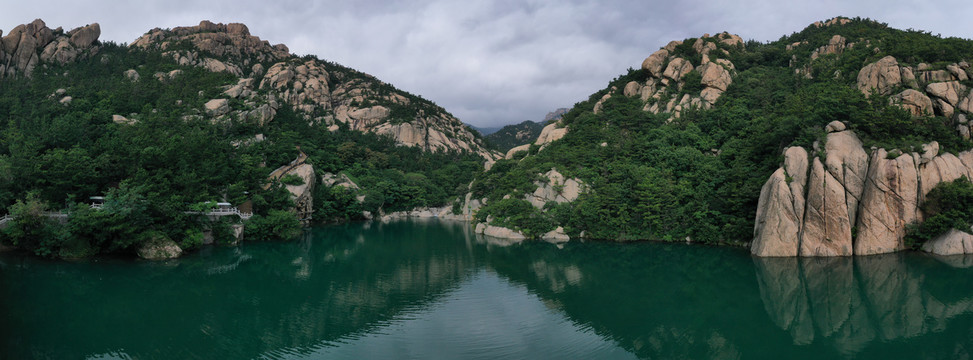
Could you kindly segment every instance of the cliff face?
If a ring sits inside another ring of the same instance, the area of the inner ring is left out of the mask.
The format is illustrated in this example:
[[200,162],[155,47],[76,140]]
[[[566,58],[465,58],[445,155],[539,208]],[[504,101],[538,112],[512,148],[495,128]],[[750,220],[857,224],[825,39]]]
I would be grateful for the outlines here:
[[474,136],[464,124],[440,107],[419,97],[400,91],[367,74],[313,58],[301,58],[290,54],[284,45],[274,45],[251,34],[244,24],[220,24],[204,21],[196,26],[174,28],[170,30],[154,29],[134,41],[131,46],[146,49],[158,49],[181,65],[199,66],[215,72],[227,72],[243,78],[238,85],[228,88],[225,94],[228,98],[243,98],[252,109],[239,115],[260,119],[261,123],[270,122],[281,104],[289,105],[309,122],[324,124],[334,131],[342,124],[350,129],[389,135],[399,144],[405,146],[417,146],[428,151],[470,151],[491,161],[498,156],[485,148],[482,140]]
[[925,145],[922,153],[889,152],[884,149],[872,149],[870,156],[866,154],[856,135],[838,122],[829,125],[824,162],[818,157],[811,159],[813,165],[808,170],[808,153],[805,149],[792,147],[785,150],[785,164],[774,173],[761,190],[751,251],[755,256],[837,256],[882,254],[906,249],[904,238],[907,225],[925,218],[919,206],[931,190],[940,183],[952,181],[961,177],[973,178],[973,150],[960,152],[958,156],[949,153],[939,154],[939,145],[935,142]]

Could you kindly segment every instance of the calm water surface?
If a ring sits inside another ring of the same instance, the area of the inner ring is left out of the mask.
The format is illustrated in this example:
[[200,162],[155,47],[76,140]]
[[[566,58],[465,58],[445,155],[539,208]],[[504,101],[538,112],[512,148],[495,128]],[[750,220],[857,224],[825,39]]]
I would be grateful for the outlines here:
[[239,247],[214,247],[168,263],[106,258],[79,262],[47,261],[12,253],[0,254],[0,359],[390,359],[394,358],[465,359],[782,359],[852,358],[857,359],[970,359],[973,349],[973,257],[936,258],[914,253],[843,259],[754,259],[743,249],[669,244],[568,243],[561,248],[540,241],[511,245],[473,235],[466,224],[431,221],[403,221],[390,224],[356,224],[315,228],[297,241],[285,243],[249,243]]

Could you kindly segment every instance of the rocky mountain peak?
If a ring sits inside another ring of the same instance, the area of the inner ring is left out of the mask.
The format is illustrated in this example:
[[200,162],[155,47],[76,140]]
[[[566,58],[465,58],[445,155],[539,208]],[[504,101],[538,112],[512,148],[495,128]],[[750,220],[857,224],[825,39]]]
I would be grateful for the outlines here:
[[29,23],[16,26],[0,39],[0,78],[15,76],[19,74],[30,76],[37,65],[48,62],[67,63],[80,58],[95,54],[98,50],[97,40],[101,33],[100,25],[96,23],[76,28],[66,33],[60,28],[51,30],[42,19],[36,19]]
[[492,160],[498,154],[491,154],[477,138],[457,119],[441,108],[422,98],[400,91],[370,75],[313,57],[298,57],[289,53],[288,48],[282,44],[274,45],[251,34],[247,26],[239,23],[221,24],[205,20],[194,26],[150,30],[133,42],[130,47],[160,51],[180,65],[201,67],[214,72],[226,72],[241,77],[240,83],[228,85],[225,95],[260,107],[231,114],[226,112],[214,102],[214,110],[207,109],[206,113],[257,119],[262,125],[272,120],[279,106],[285,103],[311,123],[322,124],[332,131],[337,131],[342,123],[349,129],[391,136],[399,145],[420,147],[428,151],[470,151]]
[[[732,76],[735,72],[735,66],[728,58],[730,50],[744,47],[744,43],[741,37],[725,32],[714,35],[706,34],[698,38],[671,42],[645,59],[640,67],[648,74],[648,79],[643,82],[632,81],[625,85],[623,95],[630,97],[639,97],[646,102],[643,110],[652,113],[670,113],[674,117],[678,117],[683,110],[688,108],[709,109],[723,93],[732,82]],[[599,111],[601,103],[611,97],[610,93],[595,105],[595,113]]]
[[176,27],[171,29],[154,28],[131,43],[132,47],[149,48],[157,48],[167,52],[174,51],[185,51],[185,45],[187,41],[194,50],[202,51],[216,57],[226,57],[243,60],[245,66],[253,62],[264,62],[282,60],[291,56],[287,47],[282,44],[272,45],[268,42],[250,34],[249,28],[245,24],[239,23],[223,24],[204,20],[195,26]]

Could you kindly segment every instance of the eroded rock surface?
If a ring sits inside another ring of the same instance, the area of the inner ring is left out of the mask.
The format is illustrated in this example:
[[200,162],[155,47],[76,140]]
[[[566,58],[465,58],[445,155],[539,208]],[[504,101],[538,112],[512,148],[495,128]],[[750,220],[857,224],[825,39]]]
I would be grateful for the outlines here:
[[754,255],[763,257],[788,256],[821,257],[882,254],[904,250],[906,226],[924,218],[919,206],[928,192],[941,182],[950,182],[964,176],[973,178],[973,151],[940,154],[939,143],[933,142],[923,145],[922,152],[905,153],[874,148],[868,157],[856,135],[842,123],[832,123],[827,126],[828,135],[825,146],[825,161],[814,156],[807,174],[807,151],[799,148],[785,148],[785,158],[781,168],[772,174],[760,192],[751,251]]
[[35,68],[44,63],[54,63],[65,64],[80,59],[95,55],[100,48],[97,40],[101,33],[100,25],[96,23],[74,29],[63,34],[60,29],[52,30],[39,18],[30,23],[16,26],[5,35],[0,38],[0,79],[7,77],[20,76],[31,76]]

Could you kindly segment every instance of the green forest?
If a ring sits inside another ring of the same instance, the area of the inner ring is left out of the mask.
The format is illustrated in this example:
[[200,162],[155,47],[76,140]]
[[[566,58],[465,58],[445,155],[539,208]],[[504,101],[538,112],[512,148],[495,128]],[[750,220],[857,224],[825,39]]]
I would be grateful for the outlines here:
[[[246,226],[246,240],[288,239],[300,230],[300,223],[287,209],[294,207],[290,195],[279,182],[264,190],[268,174],[304,152],[317,173],[345,173],[362,187],[360,194],[343,188],[315,187],[315,222],[361,220],[363,211],[392,211],[445,204],[465,192],[475,173],[482,168],[482,158],[473,154],[440,152],[434,153],[397,145],[388,137],[354,131],[342,126],[333,133],[324,125],[309,122],[287,105],[281,106],[273,120],[262,127],[253,120],[233,118],[214,120],[198,115],[205,101],[221,97],[225,86],[236,84],[239,78],[225,72],[212,72],[199,67],[181,66],[154,50],[141,50],[105,41],[96,56],[65,65],[45,64],[28,77],[7,78],[0,81],[0,200],[0,208],[15,218],[0,234],[0,241],[47,257],[80,257],[103,253],[131,253],[139,244],[154,238],[169,238],[186,250],[200,246],[203,231],[211,231],[217,242],[229,242],[228,226],[240,220],[224,218],[216,222],[185,212],[204,210],[223,200],[236,206],[249,201],[255,213]],[[404,116],[422,111],[441,111],[441,107],[409,94],[413,105],[393,109]],[[354,78],[364,75],[336,64],[323,62],[333,77]],[[71,213],[66,222],[42,215],[51,210]],[[181,70],[181,74],[165,81],[156,81],[153,74]],[[91,196],[103,196],[105,204],[100,210],[89,207]],[[142,79],[134,82],[123,75],[127,69],[136,69]],[[135,121],[131,124],[112,122],[113,115],[121,115]],[[244,106],[240,100],[230,99],[231,108],[238,109]],[[268,140],[259,142],[251,141],[258,132]],[[67,95],[73,99],[65,105],[58,100]],[[383,82],[384,91],[395,90]],[[364,202],[355,201],[362,194]]]
[[539,135],[546,124],[542,122],[536,122],[527,120],[517,124],[505,126],[499,130],[484,137],[491,146],[504,153],[517,146],[530,143],[536,140]]
[[[769,43],[750,41],[739,47],[716,43],[719,50],[726,50],[737,71],[730,86],[711,110],[689,109],[670,122],[670,114],[655,114],[641,110],[647,104],[637,97],[624,96],[621,91],[629,81],[645,82],[647,71],[630,69],[568,112],[563,120],[570,130],[565,137],[541,151],[535,146],[511,160],[501,160],[473,184],[474,197],[488,197],[487,205],[476,215],[480,222],[492,217],[497,225],[514,228],[533,238],[562,225],[572,238],[582,235],[586,238],[622,241],[633,240],[688,241],[717,244],[744,244],[753,237],[754,218],[761,187],[782,160],[782,150],[789,146],[810,147],[825,136],[824,126],[834,120],[842,121],[861,138],[866,149],[873,146],[917,152],[921,144],[936,139],[947,153],[969,149],[973,145],[955,132],[952,119],[941,116],[915,117],[899,107],[890,105],[888,96],[867,97],[855,87],[859,69],[889,54],[908,64],[928,63],[938,68],[973,57],[973,41],[932,35],[921,31],[895,29],[867,19],[855,19],[848,24],[809,28]],[[549,203],[539,210],[517,195],[535,191],[539,175],[554,167],[567,177],[578,177],[591,188],[572,203]],[[837,34],[856,41],[869,41],[873,47],[857,46],[810,61],[811,52]],[[691,72],[683,89],[672,89],[676,99],[694,90]],[[690,54],[695,39],[688,39],[674,51]],[[607,92],[612,94],[596,115],[592,108]],[[810,67],[811,78],[795,72],[795,68]],[[788,52],[786,45],[804,41],[808,43]],[[701,60],[698,54],[689,59],[698,66]]]

